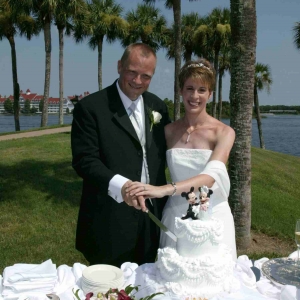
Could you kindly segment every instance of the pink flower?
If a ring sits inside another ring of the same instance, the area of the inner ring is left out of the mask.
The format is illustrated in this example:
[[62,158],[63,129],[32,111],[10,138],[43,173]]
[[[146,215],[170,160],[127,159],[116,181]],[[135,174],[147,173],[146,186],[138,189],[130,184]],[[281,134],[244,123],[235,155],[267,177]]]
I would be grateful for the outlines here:
[[132,300],[132,298],[126,294],[127,293],[123,290],[121,290],[120,292],[119,290],[118,296],[118,300]]
[[87,294],[86,293],[86,297],[85,300],[90,300],[90,299],[93,295],[93,293],[91,292]]

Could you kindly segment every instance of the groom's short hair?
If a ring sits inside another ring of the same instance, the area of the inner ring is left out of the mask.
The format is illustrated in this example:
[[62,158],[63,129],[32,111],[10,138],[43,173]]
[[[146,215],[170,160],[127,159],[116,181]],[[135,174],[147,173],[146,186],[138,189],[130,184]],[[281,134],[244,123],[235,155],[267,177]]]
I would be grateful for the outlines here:
[[155,59],[157,58],[156,55],[155,51],[148,45],[143,43],[132,43],[134,44],[130,44],[125,50],[121,58],[121,62],[123,66],[126,63],[131,52],[136,49],[140,49],[141,51],[141,55],[148,58],[148,57],[152,55],[156,58]]

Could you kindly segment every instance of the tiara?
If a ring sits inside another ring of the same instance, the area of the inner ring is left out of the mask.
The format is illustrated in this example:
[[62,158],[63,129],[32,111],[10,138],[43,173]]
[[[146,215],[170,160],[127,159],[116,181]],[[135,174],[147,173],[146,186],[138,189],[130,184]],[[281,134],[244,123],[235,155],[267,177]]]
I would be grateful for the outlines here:
[[208,67],[206,66],[202,63],[194,63],[192,64],[187,65],[186,69],[187,68],[198,68],[196,67],[204,68],[210,71],[211,72],[213,71]]

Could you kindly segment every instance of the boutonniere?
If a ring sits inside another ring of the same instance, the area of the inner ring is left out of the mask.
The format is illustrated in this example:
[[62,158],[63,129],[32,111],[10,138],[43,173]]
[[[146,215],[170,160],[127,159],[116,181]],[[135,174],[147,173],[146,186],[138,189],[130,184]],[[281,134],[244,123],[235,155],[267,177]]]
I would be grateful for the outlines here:
[[162,117],[162,116],[159,112],[152,110],[149,109],[149,116],[151,125],[150,128],[150,133],[152,130],[153,125],[158,124],[160,121]]

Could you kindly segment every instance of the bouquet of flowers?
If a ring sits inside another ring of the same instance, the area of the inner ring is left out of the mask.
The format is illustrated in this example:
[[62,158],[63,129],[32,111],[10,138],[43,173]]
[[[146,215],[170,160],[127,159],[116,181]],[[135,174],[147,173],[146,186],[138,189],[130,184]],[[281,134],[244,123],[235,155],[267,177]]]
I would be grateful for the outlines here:
[[[91,292],[87,294],[85,300],[136,300],[135,296],[134,296],[137,291],[138,293],[138,286],[134,286],[128,285],[128,286],[121,290],[117,289],[109,289],[106,293],[102,293],[98,292],[96,296]],[[164,293],[155,293],[150,295],[143,298],[138,299],[141,300],[150,300],[156,296]],[[78,295],[79,290],[77,290],[74,294],[77,299],[78,300],[80,300],[80,297]],[[133,292],[136,291],[135,293]]]

